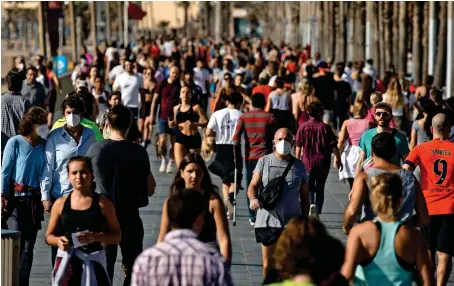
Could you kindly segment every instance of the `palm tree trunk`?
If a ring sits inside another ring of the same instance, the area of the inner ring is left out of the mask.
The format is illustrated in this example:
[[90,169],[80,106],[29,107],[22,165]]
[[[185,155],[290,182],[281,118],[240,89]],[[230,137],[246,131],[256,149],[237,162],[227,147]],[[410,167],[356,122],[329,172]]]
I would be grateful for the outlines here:
[[368,55],[366,52],[366,58],[372,58],[377,66],[379,61],[378,52],[378,33],[377,16],[376,11],[377,7],[377,3],[372,1],[368,1],[370,2],[366,2],[366,11],[367,23],[368,27],[366,33],[368,38],[366,42],[368,45]]
[[[438,49],[436,61],[435,78],[435,85],[437,88],[441,88],[445,82],[446,62],[447,26],[447,2],[439,2],[439,21],[440,25],[438,37],[438,44],[437,42]],[[454,47],[448,47],[452,49]]]
[[407,11],[406,2],[404,1],[400,1],[402,2],[399,2],[400,7],[399,8],[399,44],[398,61],[399,59],[398,67],[398,71],[400,76],[402,77],[406,75],[407,54],[406,47],[406,38],[407,32],[406,34],[407,16]]
[[390,65],[392,61],[391,55],[392,53],[392,43],[391,12],[391,2],[385,2],[384,5],[384,11],[383,9],[384,17],[384,35],[385,51],[385,71],[388,70]]
[[423,16],[422,37],[422,49],[423,53],[422,70],[422,82],[426,82],[427,76],[428,76],[429,56],[428,38],[429,16],[429,2],[424,2],[423,11]]
[[347,2],[346,4],[348,8],[348,24],[347,28],[348,28],[347,34],[348,50],[348,54],[347,58],[349,62],[354,60],[353,56],[355,35],[355,20],[354,22],[355,16],[355,6],[353,2]]
[[385,51],[384,53],[385,48],[385,44],[384,39],[385,39],[384,34],[384,26],[385,28],[384,22],[384,18],[383,11],[384,3],[382,2],[378,2],[378,8],[377,10],[378,20],[379,48],[379,61],[378,66],[379,74],[383,74],[385,70]]
[[365,3],[363,2],[356,2],[356,20],[355,25],[357,29],[355,32],[356,43],[356,47],[354,52],[356,56],[356,60],[363,61],[365,57]]
[[316,2],[315,6],[316,10],[316,37],[317,44],[312,51],[313,55],[318,52],[322,53],[321,47],[323,46],[323,19],[323,15],[322,10],[323,12],[323,7],[322,2]]
[[398,28],[399,16],[399,2],[395,1],[391,3],[393,3],[392,10],[392,39],[393,37],[392,44],[392,55],[393,55],[392,59],[392,63],[394,66],[397,71],[397,64],[398,66],[396,55],[398,55],[398,36],[399,32]]
[[415,85],[417,86],[421,85],[421,45],[420,41],[421,35],[420,28],[420,22],[421,6],[419,2],[415,2],[413,8],[413,80]]
[[337,17],[338,25],[338,31],[337,38],[339,43],[339,47],[336,51],[337,56],[340,62],[345,62],[346,58],[346,40],[345,42],[346,34],[345,19],[346,3],[342,2],[338,2],[339,8],[338,19]]

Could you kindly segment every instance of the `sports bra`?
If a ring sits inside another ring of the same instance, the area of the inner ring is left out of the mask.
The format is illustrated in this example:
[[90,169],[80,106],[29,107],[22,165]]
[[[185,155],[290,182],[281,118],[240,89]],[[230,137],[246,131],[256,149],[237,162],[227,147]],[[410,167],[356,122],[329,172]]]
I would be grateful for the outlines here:
[[180,105],[177,111],[176,118],[177,123],[182,123],[187,121],[188,120],[191,122],[197,122],[199,121],[199,117],[197,113],[193,110],[193,106],[191,106],[188,110],[184,112],[179,109],[181,109],[181,105]]

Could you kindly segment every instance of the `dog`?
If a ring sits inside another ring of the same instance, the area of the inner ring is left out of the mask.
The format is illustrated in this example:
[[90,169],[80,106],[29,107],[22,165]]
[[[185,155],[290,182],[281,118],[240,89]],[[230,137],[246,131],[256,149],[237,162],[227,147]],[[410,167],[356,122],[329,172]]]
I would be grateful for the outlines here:
[[203,140],[202,139],[201,154],[202,158],[206,161],[212,160],[211,159],[214,154],[215,138],[210,136],[205,136]]

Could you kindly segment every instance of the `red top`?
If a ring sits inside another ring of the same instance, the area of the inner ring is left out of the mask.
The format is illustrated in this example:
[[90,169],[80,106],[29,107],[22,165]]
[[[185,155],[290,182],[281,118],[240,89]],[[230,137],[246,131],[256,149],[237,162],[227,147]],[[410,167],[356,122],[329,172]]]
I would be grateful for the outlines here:
[[168,120],[169,118],[173,118],[173,107],[178,104],[180,91],[181,87],[179,81],[178,81],[170,85],[166,79],[160,83],[156,89],[156,91],[159,95],[158,102],[161,106],[160,107],[160,114],[158,118]]
[[265,97],[265,101],[266,103],[269,95],[272,91],[272,87],[271,87],[268,85],[259,85],[255,87],[254,87],[252,91],[252,95],[256,93],[262,93]]
[[444,140],[436,139],[416,146],[410,153],[404,162],[414,168],[419,166],[421,171],[421,185],[428,209],[429,215],[433,215],[454,214],[454,143]]

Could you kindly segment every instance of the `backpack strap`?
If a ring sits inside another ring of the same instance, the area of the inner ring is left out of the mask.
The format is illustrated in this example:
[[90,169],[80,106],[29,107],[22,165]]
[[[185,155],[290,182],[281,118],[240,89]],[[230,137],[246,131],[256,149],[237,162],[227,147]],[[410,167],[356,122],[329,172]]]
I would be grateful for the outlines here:
[[294,161],[295,161],[295,157],[292,156],[292,157],[289,162],[281,177],[282,179],[286,179],[285,178],[293,165]]

